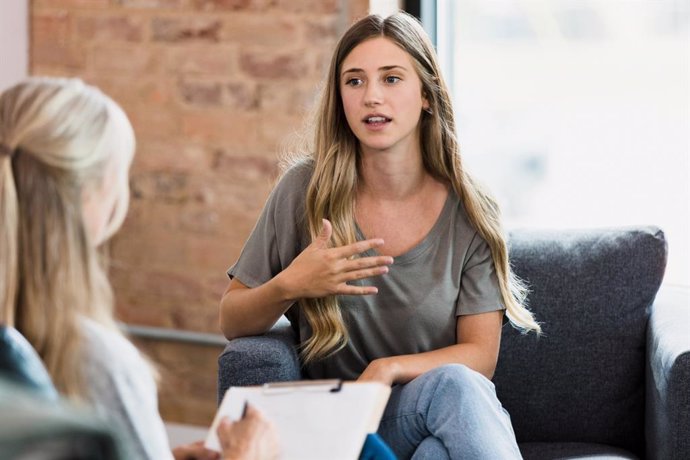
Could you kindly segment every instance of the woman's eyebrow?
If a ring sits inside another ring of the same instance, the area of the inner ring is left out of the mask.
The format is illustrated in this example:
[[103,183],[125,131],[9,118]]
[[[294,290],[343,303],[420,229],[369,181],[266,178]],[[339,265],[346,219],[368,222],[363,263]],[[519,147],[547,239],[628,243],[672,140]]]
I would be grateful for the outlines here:
[[[395,69],[399,69],[404,71],[408,71],[407,70],[404,66],[400,65],[385,65],[387,66],[383,66],[379,67],[378,71],[382,72],[389,71]],[[351,68],[342,72],[342,76],[343,75],[350,73],[363,73],[364,71],[363,69],[359,68]]]

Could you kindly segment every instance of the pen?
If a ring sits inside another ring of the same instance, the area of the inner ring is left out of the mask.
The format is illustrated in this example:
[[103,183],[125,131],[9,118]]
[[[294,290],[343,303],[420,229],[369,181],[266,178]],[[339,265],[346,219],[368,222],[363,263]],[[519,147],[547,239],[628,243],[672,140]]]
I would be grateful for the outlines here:
[[242,411],[242,415],[241,417],[242,419],[245,418],[247,412],[248,402],[249,401],[245,401],[244,406]]

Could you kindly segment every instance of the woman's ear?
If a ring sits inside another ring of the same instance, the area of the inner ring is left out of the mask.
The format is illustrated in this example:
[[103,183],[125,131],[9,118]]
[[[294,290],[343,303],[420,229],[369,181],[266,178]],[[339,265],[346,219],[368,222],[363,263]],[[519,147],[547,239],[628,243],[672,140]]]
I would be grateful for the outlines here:
[[425,97],[423,97],[422,104],[422,109],[429,114],[433,114],[433,110],[431,109],[430,104],[427,98]]
[[430,104],[428,98],[427,91],[423,89],[422,90],[422,109],[427,112],[431,113]]

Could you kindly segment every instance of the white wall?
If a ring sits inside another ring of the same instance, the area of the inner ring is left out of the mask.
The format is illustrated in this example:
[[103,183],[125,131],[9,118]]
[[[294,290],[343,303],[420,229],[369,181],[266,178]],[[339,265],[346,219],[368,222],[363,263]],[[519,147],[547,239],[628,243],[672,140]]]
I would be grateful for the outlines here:
[[29,50],[28,45],[28,0],[0,0],[0,91],[28,75]]

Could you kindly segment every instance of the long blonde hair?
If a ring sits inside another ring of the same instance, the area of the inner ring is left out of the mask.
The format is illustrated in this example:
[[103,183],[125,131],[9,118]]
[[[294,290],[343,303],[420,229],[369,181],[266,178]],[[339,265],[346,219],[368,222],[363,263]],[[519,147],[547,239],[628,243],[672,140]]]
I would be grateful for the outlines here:
[[[125,115],[115,103],[98,90],[75,79],[30,78],[4,91],[0,97],[0,248],[0,321],[15,327],[26,336],[42,358],[58,390],[72,399],[79,400],[85,397],[85,384],[80,368],[83,360],[80,322],[83,315],[116,331],[112,310],[113,298],[100,251],[90,242],[85,226],[82,205],[84,193],[101,184],[115,155],[134,155],[134,135]],[[121,190],[117,204],[104,232],[109,236],[121,225],[127,209],[127,190]]]
[[[495,200],[468,173],[463,166],[457,139],[451,100],[431,43],[421,24],[413,17],[401,11],[384,19],[377,15],[370,15],[358,21],[345,33],[336,46],[317,108],[310,125],[314,139],[307,139],[301,150],[303,157],[293,156],[288,163],[308,161],[314,165],[314,172],[307,189],[306,212],[309,233],[313,240],[320,234],[323,218],[329,219],[333,227],[332,245],[337,246],[350,244],[356,240],[354,210],[357,185],[358,141],[347,123],[340,94],[339,77],[343,61],[356,46],[370,38],[385,37],[407,52],[411,57],[422,83],[422,93],[429,103],[429,110],[422,112],[420,123],[420,144],[424,167],[435,178],[450,183],[462,202],[471,223],[490,248],[508,318],[513,325],[524,332],[542,330],[530,311],[526,308],[526,287],[511,271],[505,236],[501,225],[499,208]],[[336,296],[301,300],[302,310],[314,333],[302,345],[302,357],[307,363],[327,356],[341,349],[347,343],[348,337]]]

